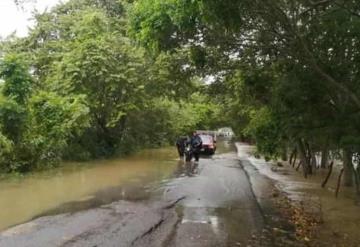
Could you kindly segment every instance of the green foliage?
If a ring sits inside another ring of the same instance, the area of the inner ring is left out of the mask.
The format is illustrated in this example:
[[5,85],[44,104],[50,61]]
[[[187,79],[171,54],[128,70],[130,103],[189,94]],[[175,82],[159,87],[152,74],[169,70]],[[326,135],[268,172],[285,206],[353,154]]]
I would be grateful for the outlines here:
[[143,45],[153,52],[159,52],[159,51],[173,48],[181,42],[181,38],[175,34],[183,35],[189,31],[196,23],[196,19],[198,8],[198,1],[182,0],[157,0],[151,1],[145,0],[147,1],[137,1],[132,8],[130,15],[131,22],[130,29],[130,35],[139,41]]
[[0,132],[0,170],[4,169],[3,165],[7,162],[13,150],[13,143],[5,136]]
[[[50,69],[47,79],[49,88],[64,95],[71,94],[84,94],[86,103],[89,108],[90,126],[84,136],[78,135],[85,156],[96,157],[113,154],[118,147],[128,114],[136,109],[145,102],[147,95],[145,95],[145,87],[148,82],[144,76],[145,66],[142,50],[131,46],[129,40],[113,28],[110,18],[100,11],[91,9],[92,10],[81,11],[81,15],[76,22],[70,24],[75,33],[74,39],[64,44],[67,48],[62,54],[61,58]],[[92,138],[86,135],[93,135]]]
[[185,50],[180,50],[176,53],[162,52],[156,57],[154,61],[151,65],[149,69],[148,73],[152,82],[147,84],[145,89],[147,93],[152,96],[163,97],[168,97],[172,99],[178,100],[186,98],[193,92],[195,91],[198,83],[196,81],[193,77],[194,73],[193,69],[188,65],[189,53]]
[[119,150],[121,152],[129,152],[140,147],[138,143],[141,143],[143,147],[157,147],[166,144],[171,144],[181,135],[189,135],[193,130],[200,129],[210,129],[214,128],[219,116],[219,108],[217,105],[210,103],[206,96],[198,93],[194,93],[188,99],[178,102],[165,98],[156,98],[141,110],[132,112],[129,116],[123,141]]
[[26,129],[26,122],[28,119],[27,109],[23,106],[16,103],[13,99],[2,96],[0,98],[0,116],[2,128],[2,132],[12,140],[16,143],[20,142],[23,134]]
[[67,142],[74,134],[81,133],[82,129],[88,126],[88,109],[84,103],[84,97],[76,96],[60,96],[54,93],[41,91],[33,92],[32,87],[33,80],[30,75],[22,56],[10,55],[2,59],[0,74],[3,81],[3,85],[0,97],[0,120],[1,124],[0,141],[1,148],[0,161],[1,170],[6,171],[28,171],[37,167],[42,167],[56,164],[62,158],[62,153],[67,146]]
[[[194,64],[188,62],[191,56],[196,65],[200,63],[201,54],[188,49],[179,49],[177,53],[163,52],[154,43],[153,48],[158,50],[158,56],[149,56],[146,50],[135,45],[127,35],[128,10],[132,4],[125,1],[111,0],[71,0],[56,6],[50,11],[43,13],[33,13],[36,23],[26,38],[11,38],[1,43],[0,75],[1,79],[0,112],[0,167],[3,172],[23,172],[57,165],[63,159],[77,159],[82,160],[128,153],[144,147],[153,147],[172,143],[177,136],[185,134],[194,129],[213,127],[219,113],[218,107],[210,102],[204,94],[193,92],[202,87],[195,76]],[[174,20],[185,27],[193,25],[180,15],[173,15]],[[177,5],[190,14],[186,2],[174,1]],[[162,25],[166,23],[168,16],[162,15],[154,18],[162,17],[157,21]],[[147,6],[151,9],[162,8],[161,2],[155,6]],[[165,32],[168,27],[160,31]]]
[[283,127],[281,123],[271,111],[268,107],[263,107],[255,111],[250,114],[250,119],[249,123],[242,133],[253,138],[256,142],[258,151],[268,157],[276,157],[280,154],[283,142]]
[[28,68],[24,62],[24,60],[21,56],[14,54],[7,54],[2,60],[0,64],[0,78],[4,79],[4,84],[2,90],[3,95],[14,100],[17,103],[21,105],[25,104],[30,95],[32,81],[29,73]]
[[[360,95],[359,78],[359,44],[358,40],[360,19],[358,13],[360,6],[357,1],[340,2],[336,1],[252,1],[248,0],[236,1],[204,0],[192,1],[185,9],[182,4],[188,1],[170,1],[147,0],[137,1],[130,16],[130,30],[138,42],[151,50],[164,49],[174,52],[186,48],[192,51],[188,62],[213,75],[216,80],[210,87],[209,91],[216,101],[225,106],[222,108],[224,121],[230,123],[238,133],[249,135],[256,140],[260,150],[270,155],[277,154],[279,146],[304,140],[315,150],[319,150],[323,145],[330,145],[333,150],[349,146],[358,151]],[[156,16],[160,16],[166,21],[158,22]]]
[[31,151],[31,156],[35,157],[34,165],[43,166],[54,164],[60,160],[64,151],[68,146],[68,141],[73,137],[82,133],[85,128],[89,126],[89,120],[88,115],[89,109],[85,105],[84,97],[78,96],[61,96],[48,92],[40,91],[31,99],[30,108],[31,130],[27,134],[24,141]]

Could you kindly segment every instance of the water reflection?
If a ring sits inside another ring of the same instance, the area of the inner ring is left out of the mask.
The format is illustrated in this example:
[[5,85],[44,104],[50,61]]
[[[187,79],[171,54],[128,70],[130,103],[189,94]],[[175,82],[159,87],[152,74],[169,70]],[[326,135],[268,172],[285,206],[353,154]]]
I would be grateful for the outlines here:
[[199,169],[199,163],[197,162],[186,162],[185,165],[185,174],[190,177],[195,176],[199,173],[198,167]]
[[[187,164],[183,161],[179,161],[175,147],[169,147],[160,149],[146,150],[130,157],[122,159],[99,160],[90,162],[78,163],[67,163],[61,168],[43,172],[39,172],[21,179],[0,181],[0,231],[13,225],[25,222],[35,217],[51,214],[55,214],[86,209],[109,203],[118,200],[144,200],[149,199],[153,192],[160,189],[164,183],[168,183],[170,178],[183,176],[192,177],[198,174],[198,165],[192,162]],[[218,149],[220,153],[227,149],[219,142]]]
[[177,164],[177,167],[174,172],[174,177],[191,177],[196,176],[199,172],[199,164],[200,163],[191,161],[192,162],[186,162],[182,160],[179,160]]
[[154,150],[147,150],[131,157],[124,159],[120,159],[102,160],[90,162],[85,166],[81,163],[68,163],[62,168],[46,172],[40,172],[20,180],[14,181],[0,181],[0,230],[4,229],[12,225],[24,222],[40,215],[49,214],[53,214],[95,207],[102,204],[106,204],[119,199],[134,200],[140,200],[147,199],[150,193],[148,188],[149,184],[159,181],[172,176],[172,173],[177,164],[175,149],[171,148],[167,148]]

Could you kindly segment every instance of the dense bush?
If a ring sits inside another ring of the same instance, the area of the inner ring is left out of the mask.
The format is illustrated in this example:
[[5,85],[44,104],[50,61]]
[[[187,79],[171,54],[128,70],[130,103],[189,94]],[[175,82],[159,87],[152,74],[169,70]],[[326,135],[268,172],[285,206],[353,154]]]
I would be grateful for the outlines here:
[[1,43],[0,74],[1,85],[0,100],[0,168],[4,172],[18,171],[22,172],[56,165],[63,159],[83,160],[129,153],[145,147],[155,147],[172,144],[177,136],[185,134],[194,129],[211,127],[213,121],[216,117],[218,107],[210,103],[204,93],[194,93],[203,86],[195,78],[192,70],[187,68],[187,57],[191,55],[185,50],[180,55],[164,52],[155,57],[133,43],[127,36],[127,4],[116,0],[105,3],[94,0],[72,0],[60,5],[48,12],[35,14],[36,25],[25,38],[11,38]]

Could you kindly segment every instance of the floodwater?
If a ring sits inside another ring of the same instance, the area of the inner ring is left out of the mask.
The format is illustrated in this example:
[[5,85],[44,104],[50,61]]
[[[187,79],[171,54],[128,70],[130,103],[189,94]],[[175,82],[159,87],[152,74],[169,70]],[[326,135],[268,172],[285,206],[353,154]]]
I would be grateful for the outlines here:
[[[186,168],[180,169],[183,175],[171,180],[167,185],[167,189],[163,196],[168,199],[184,196],[178,208],[178,214],[180,217],[180,223],[177,228],[176,233],[171,242],[168,246],[248,246],[251,237],[260,234],[264,225],[263,216],[259,209],[255,198],[252,192],[251,185],[235,153],[229,153],[217,154],[212,158],[199,163],[199,164],[180,166]],[[193,244],[195,238],[197,243]]]
[[[7,179],[0,181],[0,231],[12,226],[29,221],[40,216],[57,214],[82,210],[96,207],[120,200],[136,201],[149,199],[157,191],[171,178],[179,176],[179,162],[175,148],[168,147],[159,149],[145,150],[129,157],[78,163],[78,162],[65,163],[62,167],[49,171],[35,173],[19,179]],[[219,142],[217,153],[227,152],[234,147],[228,142]]]
[[171,175],[177,163],[176,151],[172,147],[160,149],[147,150],[127,158],[121,159],[100,160],[84,163],[67,163],[61,168],[50,171],[36,173],[22,179],[16,180],[6,180],[0,182],[0,230],[29,220],[35,217],[46,214],[54,214],[88,208],[109,203],[113,201],[122,199],[133,200],[139,200],[144,199],[149,196],[149,192],[153,183],[163,180]]
[[325,188],[321,188],[321,184],[326,176],[327,170],[320,169],[313,175],[306,179],[302,176],[302,172],[296,170],[287,164],[283,167],[278,167],[274,164],[270,165],[262,159],[257,159],[248,155],[252,152],[254,147],[242,144],[238,144],[239,152],[239,156],[248,157],[251,163],[263,174],[277,181],[277,185],[281,190],[286,192],[290,199],[303,205],[309,211],[320,217],[322,222],[320,231],[317,237],[323,246],[360,246],[360,237],[359,233],[360,217],[360,206],[357,202],[353,188],[340,187],[339,198],[334,197],[340,168],[342,164],[336,164],[333,172]]

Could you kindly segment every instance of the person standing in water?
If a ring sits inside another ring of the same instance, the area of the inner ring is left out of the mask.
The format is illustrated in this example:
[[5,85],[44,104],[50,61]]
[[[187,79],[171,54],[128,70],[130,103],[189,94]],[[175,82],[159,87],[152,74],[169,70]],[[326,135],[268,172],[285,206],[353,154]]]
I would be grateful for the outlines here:
[[178,151],[179,157],[182,158],[184,156],[186,144],[188,141],[188,137],[186,136],[181,136],[177,139],[176,144],[176,146]]
[[192,135],[189,142],[191,142],[190,143],[195,160],[197,163],[199,160],[200,153],[202,146],[202,141],[199,135],[194,131],[192,134]]

